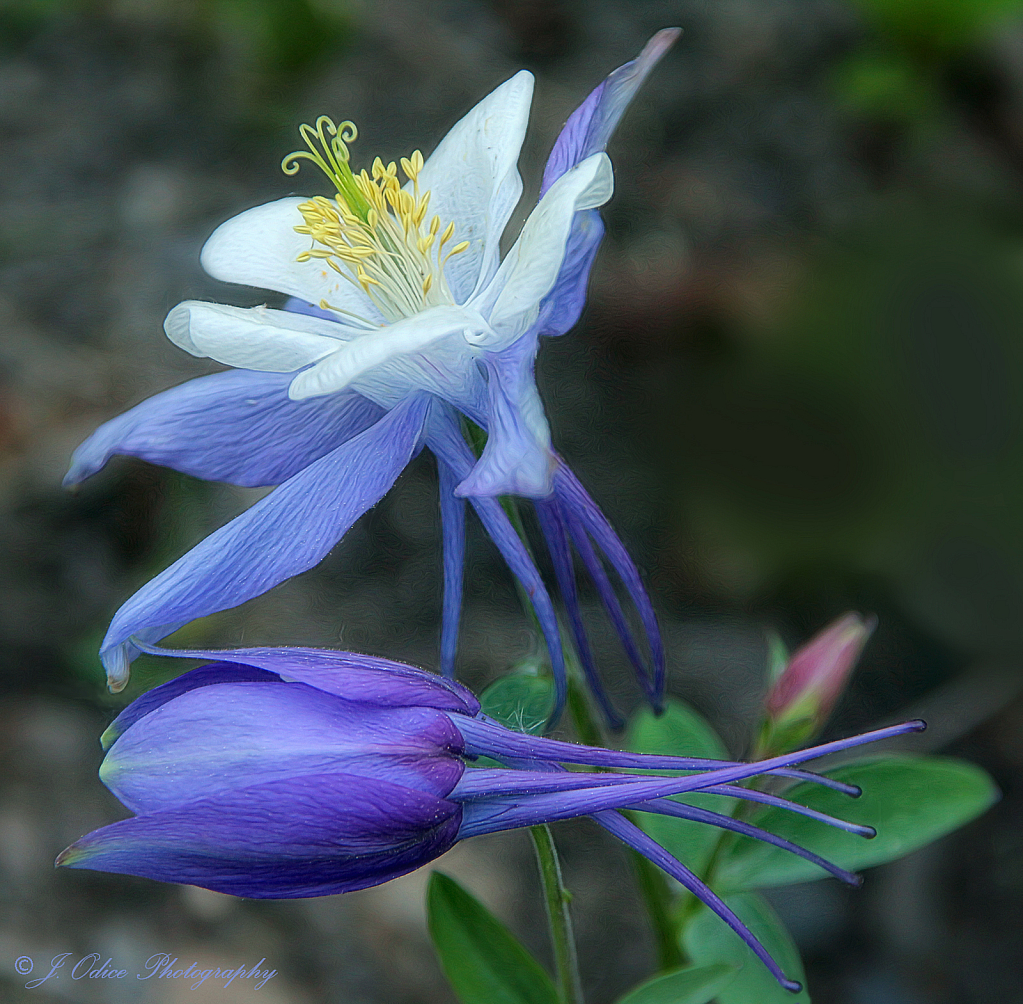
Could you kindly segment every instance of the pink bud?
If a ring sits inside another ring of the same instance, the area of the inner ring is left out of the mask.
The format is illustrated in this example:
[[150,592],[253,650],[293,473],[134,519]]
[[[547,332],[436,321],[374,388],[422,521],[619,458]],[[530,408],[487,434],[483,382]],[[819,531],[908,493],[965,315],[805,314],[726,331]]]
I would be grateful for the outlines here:
[[770,690],[766,703],[768,717],[775,721],[799,717],[813,718],[819,725],[823,723],[843,690],[848,678],[877,623],[873,616],[865,620],[857,613],[850,612],[839,618],[792,654],[785,668]]

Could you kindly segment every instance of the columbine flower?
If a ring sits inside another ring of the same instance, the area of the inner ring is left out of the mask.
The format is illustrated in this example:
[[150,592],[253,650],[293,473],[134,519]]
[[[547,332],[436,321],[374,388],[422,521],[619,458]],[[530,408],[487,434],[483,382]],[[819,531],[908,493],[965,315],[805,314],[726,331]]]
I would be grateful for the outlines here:
[[[243,308],[188,300],[171,310],[164,325],[169,338],[188,351],[240,369],[198,379],[152,398],[102,427],[77,450],[65,483],[76,483],[102,468],[113,453],[133,455],[201,477],[249,486],[279,485],[275,492],[208,538],[137,592],[116,613],[100,649],[112,690],[124,687],[137,640],[151,643],[196,618],[242,603],[319,562],[361,514],[378,501],[425,442],[438,458],[444,544],[444,611],[440,666],[452,673],[462,586],[465,499],[469,500],[534,603],[558,682],[558,707],[564,700],[564,671],[556,615],[542,580],[496,498],[510,493],[534,499],[586,673],[609,718],[616,720],[597,676],[576,603],[570,542],[592,576],[651,702],[658,704],[663,686],[663,652],[650,602],[635,567],[603,515],[551,447],[550,434],[532,374],[539,337],[567,332],[581,312],[589,270],[604,230],[596,209],[610,197],[614,181],[605,146],[636,90],[679,32],[657,33],[637,59],[613,72],[570,117],[547,162],[540,199],[503,262],[499,257],[499,240],[523,187],[516,165],[530,107],[532,76],[523,70],[493,92],[455,125],[427,160],[417,151],[397,165],[374,160],[368,170],[354,171],[349,160],[356,127],[324,118],[300,130],[308,148],[285,157],[283,168],[293,175],[303,161],[316,163],[334,185],[333,197],[287,198],[249,210],[220,226],[202,250],[202,265],[216,278],[289,294],[288,309]],[[647,641],[647,658],[640,652],[593,542],[615,569],[638,611]],[[486,443],[478,459],[466,445],[459,414],[487,431]]]
[[820,730],[829,716],[877,623],[874,617],[865,620],[857,613],[849,612],[830,624],[802,646],[782,663],[766,697],[764,726],[759,749],[765,752],[792,748],[806,741]]
[[[229,651],[163,653],[215,660],[143,695],[120,714],[102,738],[108,752],[99,775],[134,816],[88,834],[61,854],[58,864],[191,884],[251,898],[296,898],[340,893],[381,883],[426,864],[466,837],[587,815],[666,871],[733,927],[784,985],[796,990],[763,947],[722,900],[693,873],[616,810],[627,809],[685,817],[766,841],[811,861],[846,882],[857,884],[857,877],[778,836],[728,815],[672,801],[667,796],[697,791],[781,807],[867,837],[872,831],[738,783],[762,773],[810,779],[856,795],[859,789],[796,768],[808,759],[924,727],[916,721],[752,764],[630,753],[588,747],[511,731],[482,715],[477,699],[458,683],[383,659],[316,649],[250,649]],[[607,768],[695,771],[676,777],[610,773]],[[507,766],[466,769],[480,755]],[[566,771],[566,763],[606,768],[601,772]]]

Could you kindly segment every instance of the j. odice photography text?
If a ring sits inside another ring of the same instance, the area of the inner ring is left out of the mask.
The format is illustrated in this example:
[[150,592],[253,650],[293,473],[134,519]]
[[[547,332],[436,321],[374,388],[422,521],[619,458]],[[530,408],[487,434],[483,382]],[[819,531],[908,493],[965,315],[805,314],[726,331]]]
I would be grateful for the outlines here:
[[[55,956],[39,968],[46,974],[33,978],[24,984],[26,989],[33,990],[61,977],[72,981],[91,980],[138,980],[163,979],[187,981],[193,991],[209,981],[226,989],[237,980],[252,981],[252,986],[258,989],[277,974],[275,969],[262,968],[267,961],[263,959],[250,968],[243,965],[233,968],[204,968],[195,962],[183,966],[178,958],[162,953],[154,955],[147,960],[141,970],[131,974],[127,968],[119,968],[112,958],[103,959],[97,952],[76,957],[71,951]],[[16,971],[24,976],[35,971],[35,960],[23,955],[15,963]]]

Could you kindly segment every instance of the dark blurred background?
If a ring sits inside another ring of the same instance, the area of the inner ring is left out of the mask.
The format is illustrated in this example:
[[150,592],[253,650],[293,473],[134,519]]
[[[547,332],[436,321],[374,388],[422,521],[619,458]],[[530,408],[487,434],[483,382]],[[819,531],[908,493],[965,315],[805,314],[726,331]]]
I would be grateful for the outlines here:
[[[531,131],[522,160],[528,206],[556,130],[583,96],[659,28],[678,23],[686,33],[647,83],[611,145],[618,184],[582,324],[542,349],[538,370],[556,441],[643,565],[668,639],[672,689],[708,714],[742,755],[763,685],[767,628],[796,645],[847,608],[876,613],[881,622],[830,731],[843,733],[912,712],[932,722],[918,748],[947,750],[983,763],[1004,790],[1003,802],[964,831],[870,875],[858,893],[823,882],[771,894],[804,950],[814,1000],[836,1004],[956,1004],[1023,1001],[1023,114],[1023,3],[1009,0],[6,0],[0,3],[0,917],[0,995],[4,1001],[235,1001],[256,990],[52,982],[29,992],[13,960],[97,951],[131,968],[157,952],[223,967],[266,960],[279,974],[257,993],[275,1004],[452,1002],[425,938],[421,874],[361,894],[295,903],[260,903],[117,877],[51,870],[54,854],[85,831],[124,815],[96,778],[99,732],[122,705],[171,670],[143,658],[126,695],[107,696],[95,652],[109,615],[138,585],[260,495],[121,459],[74,495],[58,487],[72,448],[100,423],[155,392],[213,368],[178,351],[161,334],[164,314],[184,297],[259,304],[265,293],[217,284],[199,271],[198,250],[215,225],[242,209],[293,190],[277,165],[297,145],[295,126],[324,112],[359,123],[358,162],[425,151],[477,100],[522,65],[538,76]],[[439,613],[439,532],[432,461],[423,456],[320,567],[260,599],[186,629],[175,642],[337,644],[435,666]],[[582,822],[561,828],[590,1002],[606,1004],[652,969],[654,953],[624,852]],[[481,531],[473,526],[460,668],[479,688],[532,648],[508,574]],[[464,845],[442,861],[546,958],[528,841],[517,834]],[[623,705],[636,700],[628,669],[594,609],[604,669]]]

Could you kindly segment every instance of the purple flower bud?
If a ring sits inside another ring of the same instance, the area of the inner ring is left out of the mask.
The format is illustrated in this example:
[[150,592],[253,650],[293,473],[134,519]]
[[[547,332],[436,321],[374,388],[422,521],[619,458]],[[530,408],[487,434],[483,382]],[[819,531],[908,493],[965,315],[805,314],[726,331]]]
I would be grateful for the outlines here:
[[[195,885],[250,898],[298,898],[339,893],[376,885],[420,867],[468,837],[587,815],[669,873],[733,927],[785,987],[796,988],[738,917],[699,878],[616,811],[623,809],[679,816],[768,842],[810,861],[844,881],[856,884],[854,875],[783,838],[729,815],[670,800],[669,796],[695,792],[774,805],[869,838],[873,832],[739,783],[766,773],[842,785],[801,770],[798,765],[815,757],[924,727],[916,721],[752,764],[639,754],[583,746],[512,731],[483,716],[473,695],[452,681],[388,660],[326,650],[271,648],[213,652],[149,650],[215,660],[145,694],[124,711],[103,736],[108,749],[100,778],[135,815],[84,836],[60,855],[57,864]],[[605,768],[602,772],[567,771],[566,762]],[[482,755],[505,766],[471,768]],[[684,776],[655,775],[662,770],[688,771]],[[647,773],[613,773],[615,767]]]

